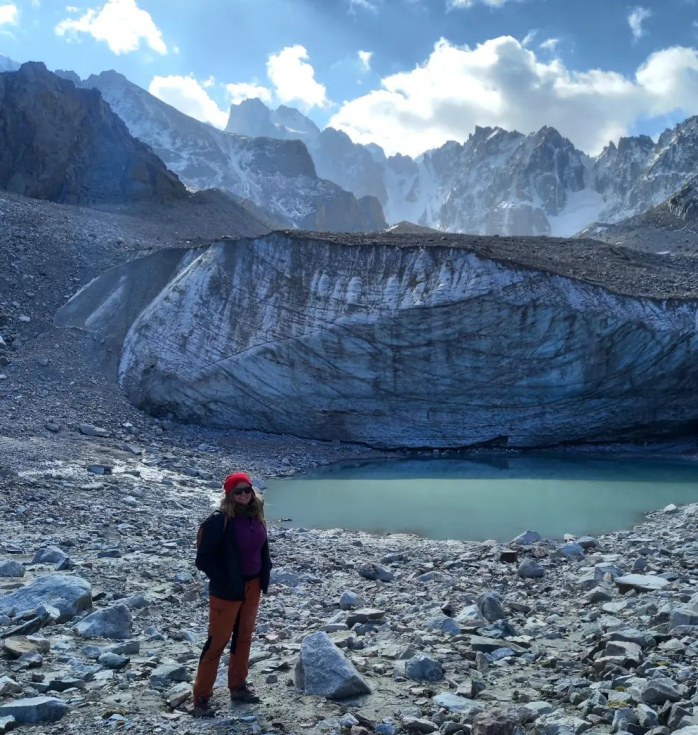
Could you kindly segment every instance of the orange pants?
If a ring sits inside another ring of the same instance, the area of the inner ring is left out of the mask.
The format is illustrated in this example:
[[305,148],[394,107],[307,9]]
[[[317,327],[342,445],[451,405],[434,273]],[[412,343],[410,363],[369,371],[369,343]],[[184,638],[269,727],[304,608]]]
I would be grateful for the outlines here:
[[228,688],[232,691],[246,680],[248,673],[249,655],[261,594],[259,577],[245,583],[246,601],[230,601],[215,597],[210,597],[208,638],[201,656],[193,691],[195,700],[211,697],[217,676],[220,659],[229,641],[233,638],[228,670]]

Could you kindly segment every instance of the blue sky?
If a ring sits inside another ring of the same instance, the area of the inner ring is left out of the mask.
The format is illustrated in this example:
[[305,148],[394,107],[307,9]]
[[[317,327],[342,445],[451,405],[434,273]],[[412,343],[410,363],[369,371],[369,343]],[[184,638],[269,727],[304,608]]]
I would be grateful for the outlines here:
[[51,68],[75,69],[82,77],[112,68],[188,113],[221,126],[230,102],[257,95],[272,105],[284,102],[301,108],[321,126],[331,122],[361,142],[375,140],[390,150],[416,153],[451,139],[465,139],[476,124],[501,126],[529,132],[549,122],[587,151],[595,152],[608,140],[629,133],[655,134],[698,110],[698,7],[696,0],[645,0],[635,4],[611,0],[86,0],[0,0],[0,52],[18,61],[42,60]]

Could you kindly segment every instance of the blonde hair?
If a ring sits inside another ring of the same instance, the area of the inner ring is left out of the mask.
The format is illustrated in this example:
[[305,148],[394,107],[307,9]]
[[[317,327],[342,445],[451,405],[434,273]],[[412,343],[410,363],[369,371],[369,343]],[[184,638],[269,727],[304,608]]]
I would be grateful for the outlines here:
[[253,489],[251,500],[249,504],[244,505],[235,501],[232,491],[223,498],[219,507],[220,512],[228,519],[232,519],[236,517],[242,517],[255,518],[265,525],[266,525],[264,514],[264,500],[256,494]]

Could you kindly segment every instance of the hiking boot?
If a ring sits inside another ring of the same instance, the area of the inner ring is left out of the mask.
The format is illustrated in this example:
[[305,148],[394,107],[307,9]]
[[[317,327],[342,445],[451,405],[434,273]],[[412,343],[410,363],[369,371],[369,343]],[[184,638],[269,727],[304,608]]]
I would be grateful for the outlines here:
[[201,698],[196,700],[195,699],[192,715],[198,718],[211,718],[215,716],[215,711],[210,702],[210,698]]
[[235,689],[230,691],[231,702],[258,703],[262,700],[255,693],[253,689],[249,686],[247,682],[244,682]]

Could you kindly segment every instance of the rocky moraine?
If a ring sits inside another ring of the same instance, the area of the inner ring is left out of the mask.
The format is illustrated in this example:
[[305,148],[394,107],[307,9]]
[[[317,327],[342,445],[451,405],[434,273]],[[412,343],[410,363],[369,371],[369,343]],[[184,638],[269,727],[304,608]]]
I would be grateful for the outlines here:
[[[446,735],[575,735],[626,731],[635,735],[695,735],[696,730],[698,631],[698,505],[666,508],[632,530],[603,536],[546,540],[530,529],[508,544],[437,541],[397,535],[381,537],[346,531],[316,531],[272,526],[273,584],[263,605],[252,657],[252,679],[263,696],[263,704],[228,710],[222,686],[219,717],[203,724],[189,717],[191,682],[205,634],[206,583],[193,566],[195,527],[217,496],[218,476],[244,448],[213,442],[196,447],[130,426],[108,429],[86,425],[78,428],[72,460],[53,458],[41,467],[8,472],[0,481],[3,512],[0,522],[0,733],[19,727],[28,733],[94,733],[113,726],[135,733],[354,733],[442,733]],[[263,487],[263,477],[367,451],[325,444],[279,443],[266,445],[267,454],[290,453],[275,465],[262,458],[246,458]]]

